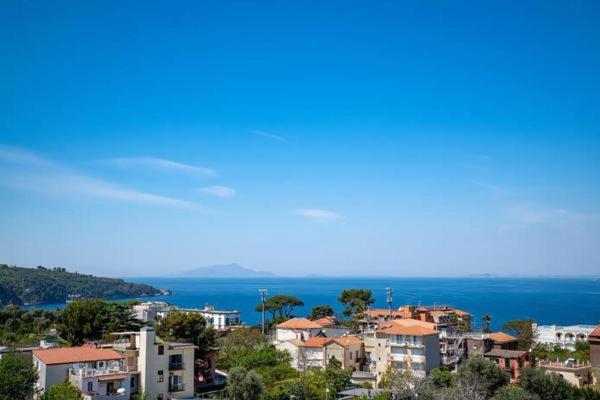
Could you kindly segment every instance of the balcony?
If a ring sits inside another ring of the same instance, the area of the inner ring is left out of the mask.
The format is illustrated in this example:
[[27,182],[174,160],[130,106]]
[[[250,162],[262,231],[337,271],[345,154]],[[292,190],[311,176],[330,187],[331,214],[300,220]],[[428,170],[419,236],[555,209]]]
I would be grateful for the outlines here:
[[125,393],[126,394],[106,394],[102,395],[102,394],[89,393],[86,393],[82,394],[84,400],[111,400],[130,399],[129,394]]
[[175,384],[169,384],[169,386],[168,391],[171,393],[177,392],[181,392],[185,390],[185,385],[182,383],[179,383]]
[[393,347],[399,347],[420,348],[424,348],[424,345],[420,343],[411,342],[407,341],[396,341],[388,340],[387,345]]
[[126,374],[130,372],[127,366],[123,366],[117,363],[118,364],[110,364],[106,367],[102,368],[87,368],[89,367],[73,368],[69,369],[69,375],[75,377],[82,378],[99,377],[108,375],[119,374]]
[[169,371],[180,371],[185,369],[185,366],[183,362],[172,362],[170,363],[169,364]]

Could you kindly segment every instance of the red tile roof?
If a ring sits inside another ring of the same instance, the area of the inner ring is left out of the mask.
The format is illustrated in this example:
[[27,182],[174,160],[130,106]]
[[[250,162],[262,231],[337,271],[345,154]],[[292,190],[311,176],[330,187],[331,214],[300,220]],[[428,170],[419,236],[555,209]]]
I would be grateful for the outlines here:
[[301,346],[306,347],[324,347],[332,343],[337,343],[343,347],[347,347],[351,345],[358,345],[363,344],[361,340],[354,336],[345,336],[338,338],[333,338],[315,337],[307,339]]
[[437,324],[430,322],[413,319],[398,319],[392,321],[391,320],[392,324],[403,326],[416,326],[425,328],[433,330],[436,330]]
[[499,332],[491,333],[489,335],[489,339],[496,343],[501,344],[515,342],[519,340],[515,337],[500,331]]
[[337,319],[335,317],[330,316],[326,317],[325,317],[312,321],[322,326],[323,327],[329,327],[333,326],[337,323]]
[[388,334],[403,335],[426,336],[431,335],[435,335],[439,334],[439,331],[424,327],[420,326],[411,326],[393,325],[389,327],[382,330],[383,332]]
[[331,338],[317,337],[313,337],[308,339],[300,346],[307,347],[322,347],[326,346],[329,342],[333,342],[335,340]]
[[80,347],[71,347],[44,349],[39,349],[33,350],[33,354],[45,364],[47,365],[76,363],[81,362],[87,362],[113,360],[119,360],[125,358],[117,352],[111,349],[104,349],[87,346],[82,346]]
[[305,318],[293,318],[289,320],[277,325],[277,328],[286,329],[319,329],[323,326],[315,322],[309,320]]
[[508,350],[495,348],[484,354],[487,357],[510,358],[519,358],[523,356],[523,355],[527,353],[527,351],[515,350]]
[[600,337],[600,325],[594,329],[589,335],[589,336]]

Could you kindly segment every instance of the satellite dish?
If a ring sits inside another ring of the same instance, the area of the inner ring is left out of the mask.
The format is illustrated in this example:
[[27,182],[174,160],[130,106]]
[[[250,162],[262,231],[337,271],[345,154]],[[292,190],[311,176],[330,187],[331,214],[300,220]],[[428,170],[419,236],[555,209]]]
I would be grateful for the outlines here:
[[117,391],[118,394],[124,394],[126,393],[126,389],[124,388],[119,388]]

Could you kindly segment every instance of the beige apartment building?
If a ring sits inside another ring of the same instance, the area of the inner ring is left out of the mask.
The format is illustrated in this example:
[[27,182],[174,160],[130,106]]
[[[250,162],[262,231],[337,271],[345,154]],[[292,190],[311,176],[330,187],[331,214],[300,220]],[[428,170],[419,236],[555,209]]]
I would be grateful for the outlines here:
[[402,373],[407,372],[416,377],[423,377],[431,370],[440,366],[441,362],[439,331],[425,327],[413,325],[404,325],[394,320],[364,334],[364,342],[367,365],[370,372],[374,374],[378,383],[385,371],[390,367]]
[[124,332],[112,334],[118,338],[114,342],[103,344],[103,347],[110,348],[117,352],[123,357],[128,368],[131,373],[131,393],[146,393],[148,400],[164,400],[193,398],[195,381],[194,370],[196,345],[188,343],[165,342],[157,336],[153,327],[142,327],[139,332]]

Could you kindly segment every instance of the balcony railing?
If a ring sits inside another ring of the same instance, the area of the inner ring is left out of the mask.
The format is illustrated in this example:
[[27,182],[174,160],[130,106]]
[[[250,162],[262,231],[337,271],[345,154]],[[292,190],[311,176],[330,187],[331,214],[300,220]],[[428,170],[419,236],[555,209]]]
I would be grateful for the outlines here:
[[169,371],[178,371],[183,370],[185,369],[184,364],[185,363],[179,362],[172,362],[174,363],[169,363]]
[[169,392],[180,392],[185,390],[185,385],[182,383],[178,383],[180,384],[170,384],[169,387]]
[[72,375],[83,378],[90,377],[104,376],[106,375],[128,373],[129,371],[127,366],[116,365],[103,368],[86,368],[88,367],[80,368],[71,368],[69,371],[70,375]]

